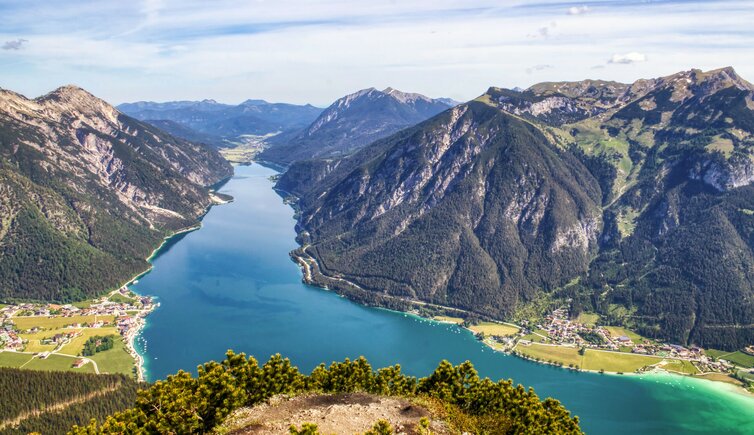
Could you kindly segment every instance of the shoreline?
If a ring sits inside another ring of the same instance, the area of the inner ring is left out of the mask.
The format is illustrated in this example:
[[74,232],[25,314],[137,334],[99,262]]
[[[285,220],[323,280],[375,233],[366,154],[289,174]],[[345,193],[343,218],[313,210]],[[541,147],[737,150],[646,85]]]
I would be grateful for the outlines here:
[[[136,340],[146,326],[146,318],[159,304],[159,302],[153,305],[151,310],[141,312],[136,318],[138,323],[130,329],[124,340],[126,349],[135,362],[137,381],[142,382],[146,381],[145,357],[138,350],[136,346]],[[162,241],[145,259],[149,264],[145,270],[135,275],[119,288],[127,288],[131,291],[140,296],[149,296],[140,294],[135,290],[128,287],[132,285],[142,277],[152,271],[153,265],[151,262],[170,241],[174,238],[181,235],[198,230],[202,228],[202,219],[210,210],[213,206],[226,204],[232,202],[232,200],[221,202],[217,202],[213,201],[207,208],[198,218],[198,223],[192,226],[179,229],[172,233],[164,237]]]
[[[327,285],[322,279],[316,279],[320,277],[329,281],[344,283],[362,292],[370,291],[342,277],[331,277],[324,275],[319,265],[318,260],[307,251],[308,245],[298,241],[299,248],[291,252],[291,257],[301,270],[303,282],[323,289],[328,291],[332,291],[359,304],[416,316],[423,319],[442,324],[454,324],[474,335],[474,331],[467,327],[457,323],[448,321],[440,321],[406,310],[374,304],[364,303],[349,297],[349,291],[340,289],[336,286]],[[754,398],[754,393],[739,385],[716,379],[710,379],[700,376],[666,370],[656,367],[646,372],[620,372],[589,370],[569,367],[541,361],[537,361],[524,355],[495,348],[482,340],[482,345],[494,351],[522,359],[532,363],[544,364],[570,371],[598,374],[605,374],[613,376],[639,376],[651,372],[660,372],[672,376],[677,376],[683,378],[692,378],[702,381],[706,381],[715,385],[726,384],[742,395],[750,399]],[[469,313],[464,310],[421,301],[409,300],[383,295],[379,296],[397,300],[402,303],[414,306],[427,306],[434,307],[457,313]],[[494,319],[495,322],[517,326],[508,322],[502,322]]]

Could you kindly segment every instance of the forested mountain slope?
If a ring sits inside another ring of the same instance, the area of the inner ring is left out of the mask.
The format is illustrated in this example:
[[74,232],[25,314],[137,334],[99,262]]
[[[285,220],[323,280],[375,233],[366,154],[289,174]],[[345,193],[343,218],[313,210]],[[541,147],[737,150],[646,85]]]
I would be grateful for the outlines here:
[[278,138],[271,139],[269,148],[261,153],[260,158],[280,164],[289,164],[293,161],[346,155],[376,140],[423,121],[451,107],[455,103],[447,99],[432,99],[419,94],[402,92],[391,88],[380,91],[373,88],[368,88],[346,96],[339,99],[321,113],[313,123],[296,135],[282,135]]
[[94,418],[102,419],[110,414],[124,410],[133,405],[139,385],[129,377],[121,375],[100,375],[65,372],[47,372],[6,368],[0,368],[0,435],[25,434],[35,432],[47,434],[64,433],[72,426],[87,424]]
[[233,169],[214,150],[169,135],[153,127],[123,115],[111,106],[79,88],[67,85],[33,101],[8,90],[0,90],[0,275],[0,298],[26,298],[56,301],[68,301],[90,297],[118,284],[147,267],[145,259],[166,235],[178,229],[193,225],[211,203],[208,186],[231,175]]
[[598,311],[610,322],[630,325],[646,335],[686,343],[733,349],[754,342],[754,111],[754,87],[728,68],[706,72],[694,70],[632,84],[598,81],[543,83],[520,92],[494,87],[477,99],[372,145],[347,158],[295,163],[279,181],[278,188],[300,196],[302,239],[324,274],[381,293],[460,307],[486,315],[506,318],[547,292],[557,304],[571,302],[574,314],[586,309]]

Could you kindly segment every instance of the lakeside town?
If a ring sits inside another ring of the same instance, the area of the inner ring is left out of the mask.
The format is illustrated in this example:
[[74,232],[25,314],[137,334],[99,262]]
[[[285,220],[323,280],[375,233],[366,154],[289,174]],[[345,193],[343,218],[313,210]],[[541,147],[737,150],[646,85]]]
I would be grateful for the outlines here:
[[539,322],[522,321],[520,325],[500,322],[469,322],[460,317],[434,316],[435,320],[462,325],[472,331],[480,340],[493,349],[538,362],[578,370],[605,373],[639,373],[658,370],[730,383],[746,388],[751,392],[754,387],[754,345],[733,353],[691,346],[687,347],[644,337],[626,328],[615,326],[600,325],[598,314],[584,313],[572,319],[567,308],[559,308],[550,312]]
[[96,299],[71,304],[27,303],[0,305],[0,366],[31,368],[43,370],[69,370],[99,373],[120,373],[134,375],[139,381],[143,379],[141,356],[135,350],[134,343],[140,329],[144,326],[145,318],[157,305],[151,297],[137,295],[125,286]]

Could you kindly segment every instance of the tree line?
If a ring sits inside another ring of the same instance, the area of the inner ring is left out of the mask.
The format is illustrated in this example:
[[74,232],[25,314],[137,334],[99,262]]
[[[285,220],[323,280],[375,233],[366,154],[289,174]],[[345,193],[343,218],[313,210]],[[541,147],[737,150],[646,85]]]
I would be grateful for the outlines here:
[[578,417],[574,417],[555,399],[540,400],[533,390],[514,385],[510,380],[493,381],[480,378],[470,362],[454,366],[446,361],[441,362],[435,371],[427,377],[419,379],[403,374],[400,365],[374,370],[364,357],[332,363],[328,368],[323,363],[305,376],[285,358],[275,354],[261,367],[254,358],[229,351],[222,362],[208,362],[198,367],[198,377],[182,371],[139,392],[134,407],[109,417],[100,423],[94,420],[85,426],[76,426],[68,433],[73,435],[108,434],[180,434],[203,433],[211,431],[236,409],[257,405],[278,394],[293,395],[308,392],[333,393],[364,392],[374,394],[407,397],[425,397],[440,401],[450,412],[464,415],[462,431],[478,433],[581,434]]

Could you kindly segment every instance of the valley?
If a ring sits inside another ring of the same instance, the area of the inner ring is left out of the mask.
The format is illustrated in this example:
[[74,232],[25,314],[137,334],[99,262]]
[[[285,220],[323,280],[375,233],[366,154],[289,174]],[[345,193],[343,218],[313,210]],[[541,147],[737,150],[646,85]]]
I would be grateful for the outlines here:
[[[366,89],[339,99],[324,111],[308,106],[278,105],[252,100],[236,106],[207,101],[121,105],[147,123],[129,118],[82,89],[67,86],[32,101],[6,91],[3,96],[7,135],[3,140],[6,175],[17,184],[4,197],[10,213],[1,236],[0,278],[16,284],[0,305],[0,366],[98,375],[115,374],[152,382],[211,360],[231,347],[261,357],[282,352],[306,372],[320,363],[365,355],[379,367],[400,363],[411,376],[427,375],[438,360],[472,361],[484,377],[510,377],[564,402],[588,430],[616,432],[610,421],[628,406],[640,417],[642,433],[660,433],[665,428],[709,427],[662,401],[730,410],[711,427],[746,433],[754,374],[746,267],[750,224],[749,111],[731,112],[754,88],[729,68],[705,72],[694,70],[630,85],[595,81],[537,84],[526,90],[489,89],[483,96],[463,104],[387,89]],[[41,152],[19,157],[15,144],[35,135],[54,137]],[[679,262],[680,248],[692,244],[683,253],[705,269],[729,273],[728,281],[703,284],[711,277]],[[104,167],[83,165],[70,182],[53,169],[42,176],[36,170],[64,160],[66,168],[98,159]],[[690,134],[701,116],[709,122],[726,115],[729,119],[701,139]],[[107,279],[97,282],[82,274],[102,269],[87,259],[98,258],[111,266]],[[720,224],[721,240],[711,245],[698,226]],[[85,406],[92,395],[115,393],[115,387],[72,399],[70,406]],[[39,275],[26,266],[37,257],[47,262]],[[709,263],[732,253],[744,263]],[[276,125],[273,113],[282,111],[293,117]],[[700,244],[714,248],[711,257],[700,255]],[[21,209],[11,200],[27,196]],[[603,398],[599,406],[585,396]],[[625,424],[626,434],[640,427]],[[165,185],[157,174],[170,174]]]
[[[204,219],[202,230],[186,234],[155,255],[153,270],[132,287],[136,292],[155,295],[161,306],[149,316],[138,348],[145,358],[147,379],[159,379],[182,368],[188,370],[231,347],[262,357],[279,352],[289,355],[297,367],[306,373],[320,363],[364,356],[377,366],[399,362],[405,372],[418,375],[428,374],[440,358],[456,363],[471,360],[484,377],[509,378],[535,388],[537,393],[558,398],[580,418],[585,431],[600,433],[608,431],[632,433],[639,426],[645,433],[661,432],[670,425],[682,432],[687,427],[706,428],[704,421],[681,411],[687,407],[710,409],[719,416],[709,421],[734,433],[746,432],[752,398],[743,395],[740,387],[654,370],[630,375],[637,367],[633,361],[618,363],[625,376],[583,372],[539,364],[493,350],[467,330],[450,323],[440,323],[411,314],[363,307],[322,289],[301,284],[301,269],[287,255],[296,248],[293,211],[272,189],[271,177],[277,173],[258,164],[236,167],[236,177],[219,190],[236,198],[233,203],[212,209]],[[624,422],[620,429],[611,422],[627,409],[631,409],[637,423]],[[591,362],[585,359],[583,369],[599,371],[597,364],[614,361],[604,357]],[[480,330],[502,332],[490,323],[480,323]],[[455,312],[443,321],[459,321],[461,315]],[[677,358],[656,358],[671,362]],[[631,357],[653,359],[628,353]],[[508,325],[503,331],[513,331]]]

